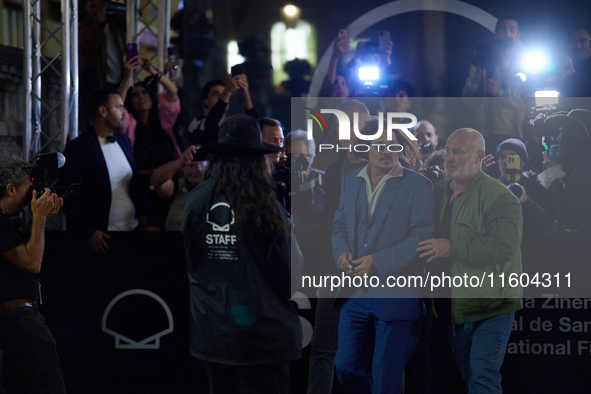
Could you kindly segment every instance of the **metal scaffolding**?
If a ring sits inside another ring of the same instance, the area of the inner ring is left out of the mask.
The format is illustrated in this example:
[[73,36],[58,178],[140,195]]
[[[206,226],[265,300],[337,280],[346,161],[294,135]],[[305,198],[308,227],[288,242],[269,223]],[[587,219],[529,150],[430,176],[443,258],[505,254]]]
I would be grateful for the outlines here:
[[[167,59],[167,50],[170,40],[170,24],[171,0],[133,0],[129,0],[127,3],[127,43],[136,43],[140,49],[144,41],[149,41],[142,39],[147,35],[151,35],[157,39],[157,49],[151,58],[152,62],[159,70],[163,70],[165,64]],[[143,51],[145,54],[149,51]]]
[[[78,11],[77,0],[61,0],[61,23],[53,30],[43,23],[41,15],[41,0],[24,0],[25,28],[26,35],[24,47],[25,110],[27,117],[25,124],[25,133],[23,154],[25,161],[42,152],[63,151],[68,138],[75,138],[78,132]],[[56,103],[52,103],[42,95],[42,76],[52,70],[60,78],[61,84],[60,100]],[[59,45],[60,52],[50,59],[42,54],[43,46],[52,40]],[[51,117],[55,117],[58,123],[57,127],[43,129],[43,123]],[[41,29],[47,32],[49,36],[41,42]],[[62,67],[56,67],[60,62]]]
[[[26,35],[24,44],[25,104],[26,121],[23,153],[24,159],[28,160],[39,153],[64,150],[66,142],[78,136],[79,103],[78,50],[78,0],[61,0],[61,22],[57,28],[53,30],[43,23],[41,15],[41,0],[24,0],[25,28]],[[157,67],[162,71],[166,58],[166,52],[170,39],[170,0],[130,0],[126,2],[127,24],[126,42],[142,44],[141,35],[152,33],[157,39],[157,50],[152,58]],[[42,76],[50,70],[59,77],[61,84],[61,96],[59,101],[53,104],[42,93]],[[51,40],[55,41],[61,50],[51,59],[42,54],[42,47]],[[52,116],[58,121],[58,126],[53,128],[42,126]],[[42,42],[41,35],[42,28],[49,36]],[[141,14],[145,14],[145,23],[139,24]],[[55,67],[60,62],[62,67]]]

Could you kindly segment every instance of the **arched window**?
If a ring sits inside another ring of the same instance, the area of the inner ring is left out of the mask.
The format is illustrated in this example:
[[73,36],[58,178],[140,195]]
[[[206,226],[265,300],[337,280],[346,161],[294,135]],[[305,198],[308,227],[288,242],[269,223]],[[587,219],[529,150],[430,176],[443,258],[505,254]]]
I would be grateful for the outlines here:
[[277,85],[290,77],[283,71],[283,66],[286,62],[296,58],[305,59],[314,67],[317,61],[316,54],[316,35],[315,28],[308,22],[300,20],[293,29],[288,29],[284,22],[279,22],[273,25],[271,32],[272,65],[273,67],[273,83]]
[[239,54],[238,42],[234,40],[228,42],[227,51],[227,72],[229,75],[231,71],[231,67],[237,64],[243,63],[245,60],[245,58]]

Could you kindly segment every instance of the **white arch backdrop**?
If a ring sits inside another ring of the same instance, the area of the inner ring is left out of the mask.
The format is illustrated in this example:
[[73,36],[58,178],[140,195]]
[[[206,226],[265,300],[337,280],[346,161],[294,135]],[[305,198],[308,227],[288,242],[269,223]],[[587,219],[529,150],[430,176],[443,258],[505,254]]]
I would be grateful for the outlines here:
[[[497,19],[487,12],[475,6],[456,0],[398,0],[380,6],[368,12],[357,19],[348,26],[351,39],[355,39],[360,34],[373,25],[381,21],[390,17],[405,13],[419,11],[436,11],[452,13],[466,18],[471,20],[494,32]],[[308,105],[312,108],[316,102],[316,98],[327,70],[332,52],[332,44],[324,53],[316,68],[311,84]]]

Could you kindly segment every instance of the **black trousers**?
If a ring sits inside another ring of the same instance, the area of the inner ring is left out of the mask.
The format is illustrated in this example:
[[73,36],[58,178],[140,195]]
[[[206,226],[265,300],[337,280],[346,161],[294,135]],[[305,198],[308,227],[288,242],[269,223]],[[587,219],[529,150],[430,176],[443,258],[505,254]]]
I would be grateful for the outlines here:
[[335,298],[319,298],[316,310],[314,328],[311,343],[309,366],[308,393],[313,394],[328,394],[332,393],[334,372],[334,360],[336,355],[338,344],[338,330],[341,307],[334,307]]
[[288,394],[289,390],[290,371],[288,362],[270,364],[246,366],[233,366],[209,362],[205,362],[208,374],[210,391],[211,394],[224,394],[228,393],[239,394],[256,394],[265,393]]
[[36,309],[29,307],[20,307],[0,312],[0,347],[2,351],[2,375],[0,383],[2,388],[8,393],[50,393],[55,394],[66,393],[60,363],[58,359],[55,340],[45,323],[45,318]]

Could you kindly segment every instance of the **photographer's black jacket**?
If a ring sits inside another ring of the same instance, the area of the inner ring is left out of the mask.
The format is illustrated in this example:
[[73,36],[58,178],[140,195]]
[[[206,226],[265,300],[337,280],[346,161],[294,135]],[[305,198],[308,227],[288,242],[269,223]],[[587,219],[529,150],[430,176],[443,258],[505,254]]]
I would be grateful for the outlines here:
[[[202,145],[202,146],[216,143],[218,139],[219,125],[226,111],[227,103],[222,100],[219,100],[209,111],[207,115],[192,120],[187,128],[188,132],[188,137],[192,144]],[[259,118],[258,112],[253,108],[249,110],[245,109],[245,114],[257,119]]]

